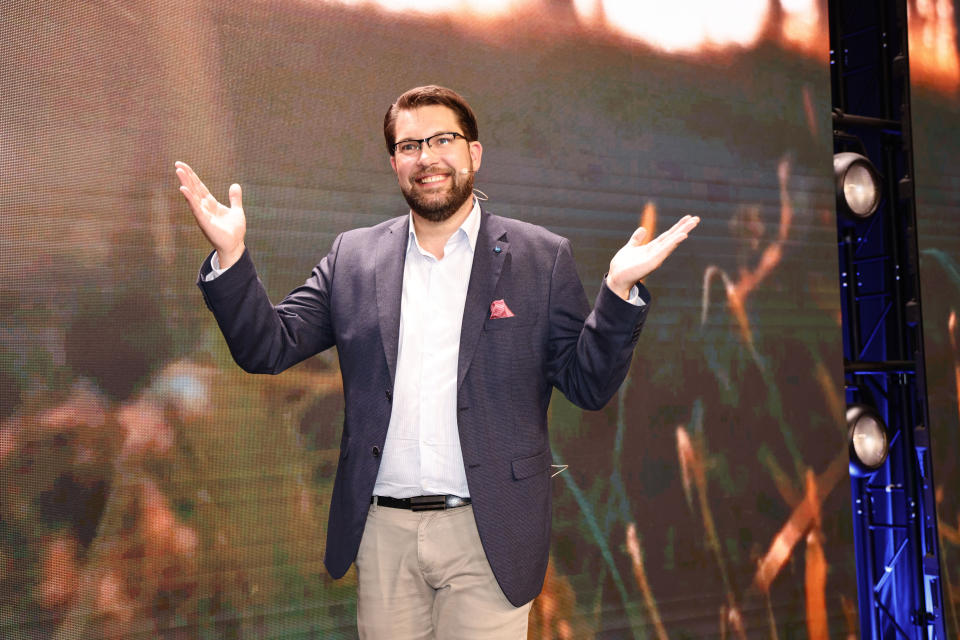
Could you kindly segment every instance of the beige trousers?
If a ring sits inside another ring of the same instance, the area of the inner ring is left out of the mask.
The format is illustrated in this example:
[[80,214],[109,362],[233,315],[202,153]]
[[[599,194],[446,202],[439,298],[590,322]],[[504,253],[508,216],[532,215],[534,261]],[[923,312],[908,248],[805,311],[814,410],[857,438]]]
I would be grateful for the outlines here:
[[516,608],[504,596],[487,562],[476,527],[472,505],[445,510],[415,512],[408,510],[371,505],[356,561],[358,572],[358,595],[357,618],[359,635],[362,640],[521,640],[526,638],[531,602]]

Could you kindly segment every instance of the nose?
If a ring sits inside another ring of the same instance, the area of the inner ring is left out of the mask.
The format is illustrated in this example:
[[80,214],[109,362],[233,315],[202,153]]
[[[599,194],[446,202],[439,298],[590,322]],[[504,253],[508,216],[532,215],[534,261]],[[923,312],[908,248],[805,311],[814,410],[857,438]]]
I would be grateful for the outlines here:
[[420,146],[420,150],[418,155],[417,160],[419,164],[428,164],[430,158],[434,158],[436,155],[430,146],[424,140]]

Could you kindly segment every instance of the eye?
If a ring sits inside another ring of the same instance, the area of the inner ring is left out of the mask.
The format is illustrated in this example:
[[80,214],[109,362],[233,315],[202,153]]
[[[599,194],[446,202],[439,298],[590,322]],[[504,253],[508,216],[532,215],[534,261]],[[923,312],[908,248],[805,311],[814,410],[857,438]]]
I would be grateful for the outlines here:
[[420,143],[415,141],[405,141],[397,144],[397,151],[401,153],[406,154],[414,153],[420,149]]
[[441,146],[445,146],[450,144],[454,141],[455,137],[450,134],[443,134],[438,136],[434,140],[434,144]]

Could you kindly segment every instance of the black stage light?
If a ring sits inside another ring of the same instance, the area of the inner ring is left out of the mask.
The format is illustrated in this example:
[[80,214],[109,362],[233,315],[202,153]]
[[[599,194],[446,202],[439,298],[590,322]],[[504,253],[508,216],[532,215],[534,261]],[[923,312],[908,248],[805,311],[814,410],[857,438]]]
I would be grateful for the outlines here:
[[849,468],[851,476],[860,477],[870,476],[884,465],[889,453],[889,438],[887,428],[883,420],[875,410],[865,405],[853,405],[848,408],[846,415],[848,427],[849,450],[850,460]]
[[881,186],[879,174],[871,162],[865,156],[852,152],[842,152],[834,155],[834,166],[838,211],[858,219],[866,219],[875,213],[879,205],[881,196]]

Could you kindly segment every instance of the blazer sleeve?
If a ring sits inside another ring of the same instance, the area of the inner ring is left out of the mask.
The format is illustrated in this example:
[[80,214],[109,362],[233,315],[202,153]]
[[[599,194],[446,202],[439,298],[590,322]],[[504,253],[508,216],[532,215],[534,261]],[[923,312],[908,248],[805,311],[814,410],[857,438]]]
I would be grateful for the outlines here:
[[335,336],[331,312],[331,299],[337,252],[342,237],[338,237],[329,253],[314,269],[305,283],[291,292],[277,305],[272,304],[260,280],[248,251],[230,268],[213,280],[205,282],[203,277],[210,269],[208,257],[201,269],[197,283],[208,307],[213,313],[235,361],[246,372],[276,374],[335,344]]
[[637,283],[639,294],[645,304],[638,306],[624,300],[611,291],[604,281],[601,287],[592,310],[587,314],[587,304],[577,272],[568,240],[563,238],[558,248],[550,283],[548,354],[547,365],[547,377],[570,401],[584,409],[597,410],[605,406],[617,391],[629,370],[631,358],[649,308],[650,294],[641,283]]

